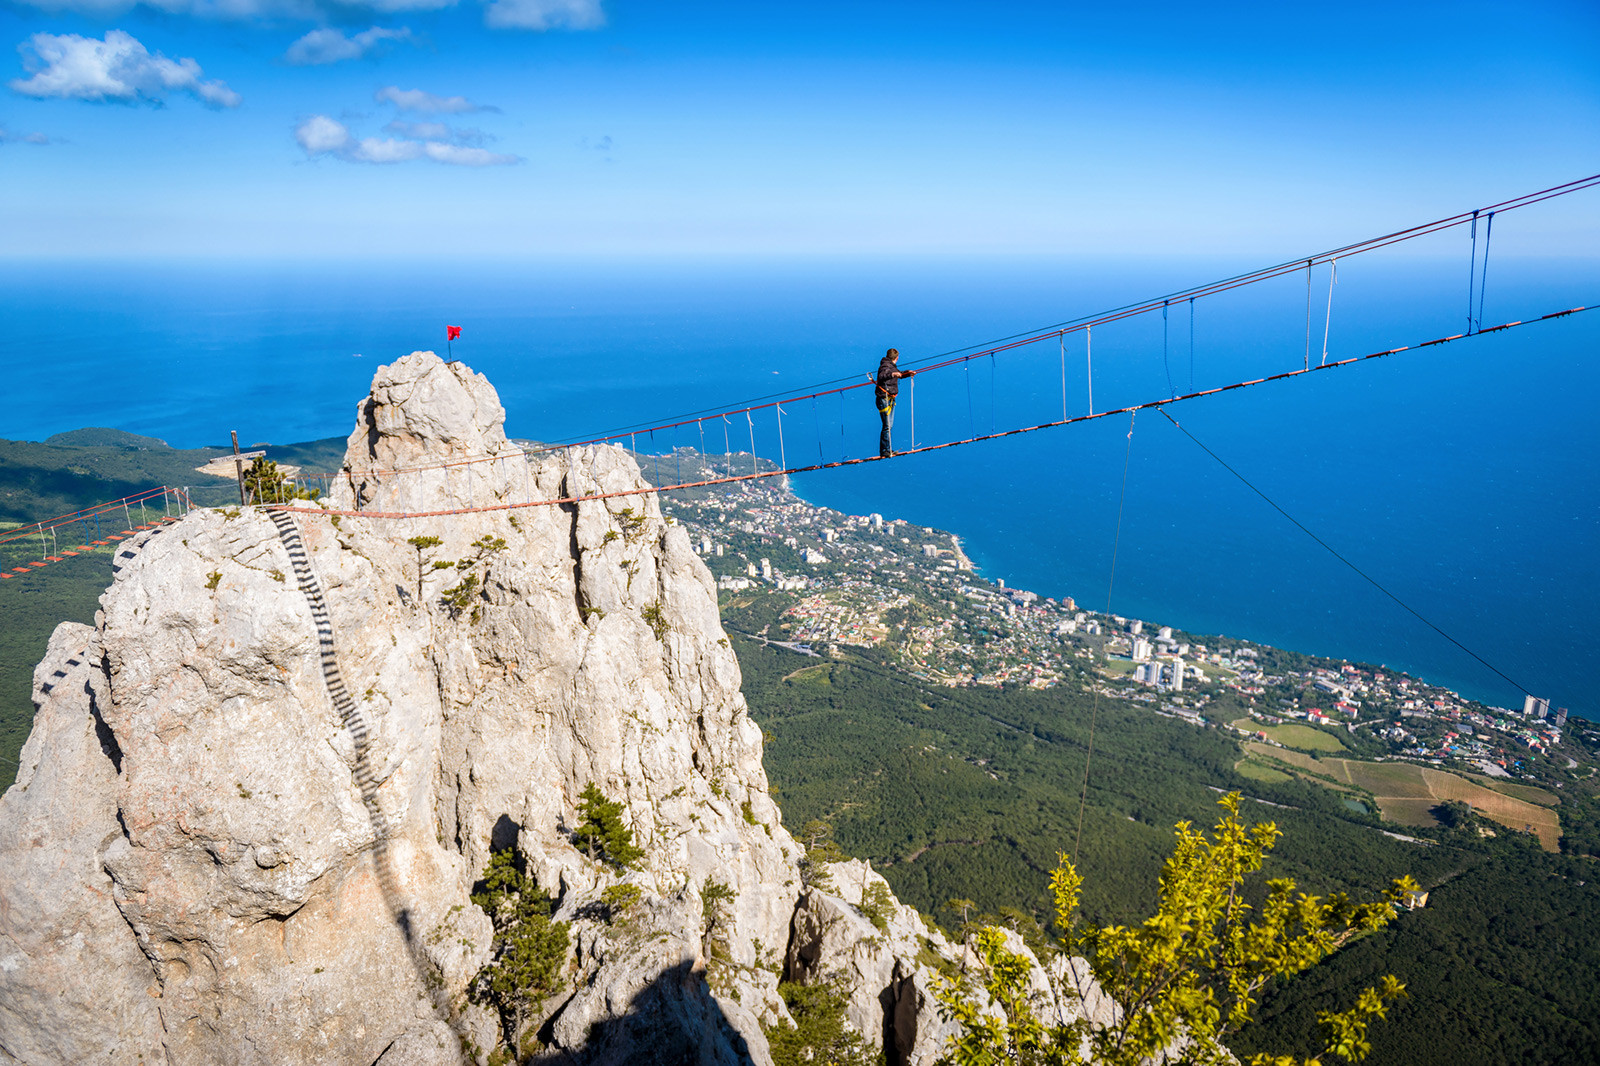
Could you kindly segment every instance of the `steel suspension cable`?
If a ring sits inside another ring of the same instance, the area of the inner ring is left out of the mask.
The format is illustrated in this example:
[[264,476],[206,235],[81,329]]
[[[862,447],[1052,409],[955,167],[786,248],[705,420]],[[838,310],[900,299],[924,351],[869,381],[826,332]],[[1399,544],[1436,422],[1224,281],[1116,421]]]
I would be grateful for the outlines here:
[[[1125,505],[1127,484],[1136,411],[1130,413],[1130,423],[1128,432],[1117,519],[1113,540],[1105,615],[1110,617],[1116,566]],[[1080,808],[1074,845],[1073,858],[1074,866],[1078,863],[1092,756],[1100,696],[1099,687],[1096,686],[1090,725],[1080,797]]]
[[1485,250],[1479,280],[1479,306],[1476,327],[1481,329],[1483,306],[1486,292],[1487,272],[1492,234],[1492,228],[1495,211],[1489,211],[1487,218],[1485,240]]
[[1168,305],[1163,302],[1162,311],[1163,364],[1168,386],[1169,396],[1177,396],[1177,391],[1172,381],[1168,351]]
[[1473,330],[1474,293],[1475,275],[1477,262],[1476,253],[1478,212],[1474,211],[1472,216],[1471,227],[1471,249],[1469,261],[1469,288],[1467,306],[1467,329],[1470,334]]
[[1410,614],[1519,691],[1531,691],[1405,602],[1384,585],[1308,528],[1176,420],[1163,408],[1158,405],[1157,410],[1175,427],[1266,503],[1330,554]]

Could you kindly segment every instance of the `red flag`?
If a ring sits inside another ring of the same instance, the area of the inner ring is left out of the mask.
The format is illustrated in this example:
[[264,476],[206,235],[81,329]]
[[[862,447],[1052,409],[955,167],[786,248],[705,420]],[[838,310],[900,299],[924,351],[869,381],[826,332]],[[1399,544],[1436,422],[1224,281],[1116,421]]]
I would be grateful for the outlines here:
[[447,325],[447,340],[452,341],[459,338],[461,334],[461,327],[451,325]]

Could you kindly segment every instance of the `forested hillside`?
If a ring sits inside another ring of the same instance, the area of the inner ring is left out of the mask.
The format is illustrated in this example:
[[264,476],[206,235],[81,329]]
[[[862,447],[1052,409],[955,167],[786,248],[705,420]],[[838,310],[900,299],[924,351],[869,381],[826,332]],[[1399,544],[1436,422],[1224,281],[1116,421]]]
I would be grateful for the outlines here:
[[[1393,877],[1409,872],[1433,892],[1428,904],[1272,993],[1259,1026],[1244,1032],[1239,1051],[1312,1047],[1316,1010],[1345,1005],[1382,973],[1395,972],[1412,993],[1374,1032],[1374,1065],[1597,1062],[1600,1033],[1592,975],[1600,965],[1600,887],[1593,862],[1545,855],[1523,837],[1478,837],[1475,826],[1417,834],[1426,844],[1398,840],[1321,788],[1295,781],[1272,784],[1241,778],[1232,769],[1239,748],[1227,733],[1155,715],[1146,707],[1101,700],[1081,846],[1085,912],[1100,922],[1134,920],[1148,913],[1177,820],[1213,821],[1218,789],[1240,789],[1250,798],[1244,813],[1277,823],[1285,833],[1266,870],[1316,892],[1348,891],[1368,899]],[[1026,925],[1014,908],[1045,922],[1047,877],[1060,851],[1072,853],[1093,697],[1066,691],[954,689],[926,686],[853,649],[849,661],[819,659],[736,639],[751,710],[767,734],[766,764],[791,830],[815,818],[829,821],[843,850],[871,860],[903,898],[953,930],[961,920],[946,902],[965,897],[990,916]]]
[[[790,827],[823,818],[845,851],[872,860],[902,897],[952,927],[958,917],[943,906],[952,897],[970,898],[990,913],[1011,905],[1046,915],[1046,880],[1059,852],[1073,850],[1093,697],[1066,689],[952,689],[919,683],[882,664],[872,652],[852,648],[849,661],[821,660],[738,640],[747,698],[768,736],[766,759]],[[1377,819],[1351,811],[1325,790],[1297,782],[1268,785],[1237,776],[1238,744],[1221,730],[1194,726],[1118,700],[1101,699],[1081,846],[1086,912],[1099,921],[1131,918],[1154,902],[1154,871],[1170,850],[1172,826],[1180,820],[1212,821],[1219,791],[1239,789],[1256,801],[1246,809],[1280,824],[1287,836],[1275,853],[1276,870],[1317,891],[1378,887],[1408,872],[1427,885],[1443,880],[1477,860],[1475,855],[1399,841],[1379,831]]]

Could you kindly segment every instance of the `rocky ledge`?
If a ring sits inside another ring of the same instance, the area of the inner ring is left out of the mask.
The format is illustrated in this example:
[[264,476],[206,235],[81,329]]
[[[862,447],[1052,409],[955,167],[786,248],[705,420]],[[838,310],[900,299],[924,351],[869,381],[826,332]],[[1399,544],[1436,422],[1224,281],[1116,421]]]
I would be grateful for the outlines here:
[[[778,980],[836,981],[848,997],[848,1022],[897,1065],[934,1062],[948,1033],[931,996],[933,967],[960,954],[859,862],[834,866],[827,890],[802,878],[802,849],[784,829],[762,766],[761,736],[740,694],[740,670],[719,623],[715,585],[682,529],[665,521],[631,457],[609,446],[525,454],[504,438],[502,405],[485,377],[421,351],[381,368],[361,405],[338,487],[309,511],[465,511],[436,517],[398,519],[252,508],[201,511],[124,543],[94,626],[61,624],[35,674],[36,717],[17,781],[0,805],[0,1062],[404,1066],[487,1061],[507,1022],[471,992],[497,952],[491,918],[470,898],[495,853],[511,849],[572,930],[553,993],[519,1019],[515,1036],[536,1061],[770,1063],[763,1027],[785,1019]],[[574,841],[581,795],[591,783],[617,803],[643,857],[627,868],[594,861]],[[632,901],[626,922],[611,914],[622,883]]]

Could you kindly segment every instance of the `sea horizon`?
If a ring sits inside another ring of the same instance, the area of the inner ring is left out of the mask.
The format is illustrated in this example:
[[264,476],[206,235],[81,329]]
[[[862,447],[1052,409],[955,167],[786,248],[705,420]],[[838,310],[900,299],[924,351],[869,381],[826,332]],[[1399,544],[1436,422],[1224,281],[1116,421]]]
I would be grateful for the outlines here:
[[[659,260],[571,260],[436,272],[427,264],[160,264],[136,272],[123,263],[47,265],[37,272],[0,262],[0,317],[15,396],[0,437],[41,440],[55,432],[102,424],[193,448],[226,440],[292,442],[345,435],[375,367],[417,348],[449,351],[497,385],[512,436],[570,440],[868,373],[890,343],[913,365],[930,356],[1236,273],[1261,261],[1142,257],[956,256]],[[1600,492],[1588,461],[1600,437],[1582,406],[1600,380],[1591,360],[1600,324],[1577,316],[1171,406],[1172,417],[1285,510],[1424,616],[1531,692],[1593,719],[1585,682],[1600,666],[1586,638],[1600,581]],[[851,513],[877,512],[956,533],[988,577],[1097,610],[1127,617],[1405,671],[1493,706],[1519,707],[1523,693],[1398,606],[1297,529],[1154,410],[1122,417],[793,478],[802,499]],[[1328,274],[1313,276],[1314,329],[1307,340],[1304,274],[1196,305],[1192,362],[1188,305],[1169,307],[1165,351],[1159,314],[1093,333],[1095,409],[1261,376],[1320,360]],[[898,446],[908,444],[913,416],[919,444],[1087,411],[1085,352],[1077,336],[917,379],[896,420]],[[1463,332],[1466,258],[1417,256],[1342,263],[1327,334],[1330,360]],[[1519,257],[1512,243],[1492,265],[1481,324],[1527,318],[1600,298],[1600,263]],[[783,442],[770,421],[751,426],[763,458],[830,460],[875,450],[878,417],[860,391],[786,407]],[[636,442],[642,452],[699,444],[702,425]],[[462,325],[463,337],[447,349],[444,325]]]

